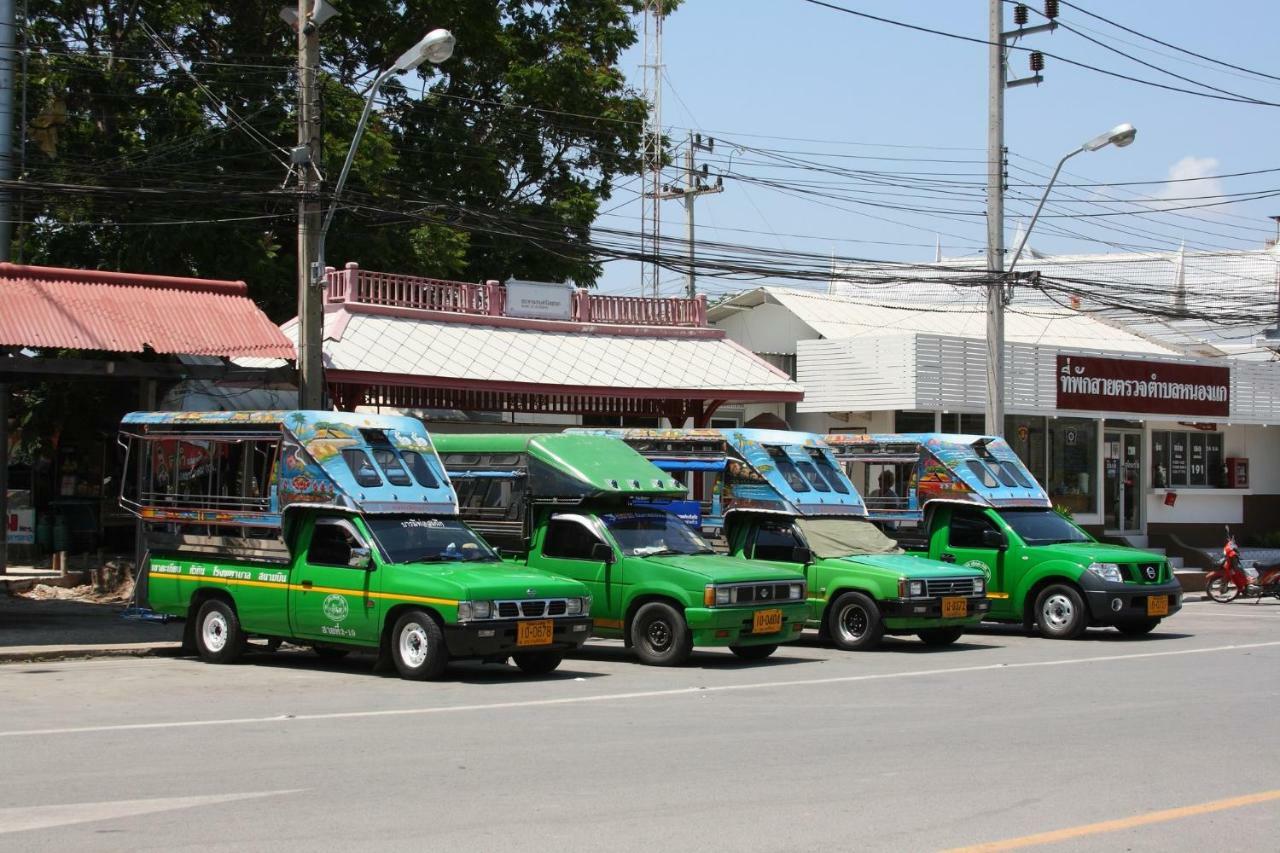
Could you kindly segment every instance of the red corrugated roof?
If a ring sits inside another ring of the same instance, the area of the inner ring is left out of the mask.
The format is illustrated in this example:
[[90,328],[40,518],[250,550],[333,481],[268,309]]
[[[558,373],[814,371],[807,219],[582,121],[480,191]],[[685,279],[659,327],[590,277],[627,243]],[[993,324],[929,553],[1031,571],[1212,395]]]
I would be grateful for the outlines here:
[[296,359],[295,347],[248,297],[245,282],[57,268],[0,263],[0,346],[50,347],[121,352],[142,352],[146,346],[158,353],[221,356],[254,356]]

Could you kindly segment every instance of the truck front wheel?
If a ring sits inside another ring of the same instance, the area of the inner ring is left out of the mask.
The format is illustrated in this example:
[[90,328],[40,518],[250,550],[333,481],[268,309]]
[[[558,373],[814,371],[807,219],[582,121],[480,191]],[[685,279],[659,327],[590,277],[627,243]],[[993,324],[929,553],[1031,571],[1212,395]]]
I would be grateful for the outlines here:
[[240,657],[246,645],[246,637],[240,625],[234,607],[220,599],[210,599],[201,606],[196,620],[195,643],[199,657],[207,662],[221,664],[232,663]]
[[1055,639],[1077,639],[1084,633],[1088,624],[1088,616],[1083,599],[1077,590],[1064,584],[1055,584],[1047,587],[1037,596],[1035,608],[1036,620],[1043,635]]
[[429,614],[421,610],[412,610],[401,615],[395,624],[390,639],[391,657],[401,677],[410,680],[429,680],[438,678],[444,671],[448,658],[448,654],[441,628]]
[[513,654],[513,658],[516,665],[524,673],[534,675],[547,674],[557,669],[564,657],[563,653],[558,651],[543,651],[545,652],[522,653]]
[[837,597],[827,610],[827,626],[829,635],[836,646],[843,650],[869,650],[878,647],[884,633],[884,626],[879,609],[872,599],[860,592],[846,592]]
[[692,651],[692,636],[682,613],[666,602],[654,601],[641,606],[632,620],[630,633],[633,647],[642,663],[659,666],[677,666],[686,662]]
[[962,636],[963,629],[959,627],[943,627],[922,630],[917,632],[919,637],[926,645],[938,647],[953,644]]
[[760,660],[770,657],[778,648],[777,644],[767,644],[765,645],[730,645],[730,651],[740,659],[749,661]]

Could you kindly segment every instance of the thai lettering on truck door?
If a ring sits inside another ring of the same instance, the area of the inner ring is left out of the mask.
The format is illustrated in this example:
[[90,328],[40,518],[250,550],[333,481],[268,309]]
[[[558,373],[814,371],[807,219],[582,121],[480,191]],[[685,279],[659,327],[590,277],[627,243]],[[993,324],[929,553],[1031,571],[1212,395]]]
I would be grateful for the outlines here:
[[382,579],[372,559],[369,542],[348,518],[322,517],[316,520],[305,549],[300,552],[291,578],[290,603],[292,625],[297,636],[340,643],[376,643],[379,636],[380,600],[371,594],[379,591]]
[[986,575],[988,589],[991,593],[991,615],[1010,612],[1010,602],[1006,594],[1009,589],[1005,546],[1007,542],[1005,534],[986,513],[986,509],[978,507],[956,507],[952,509],[946,542],[940,558],[960,565],[978,569]]
[[550,519],[543,534],[541,549],[542,559],[537,568],[582,582],[588,587],[592,596],[592,613],[598,625],[605,628],[621,627],[622,597],[622,564],[618,562],[607,562],[601,559],[602,548],[613,549],[600,536],[595,526],[587,517],[574,515],[557,515]]

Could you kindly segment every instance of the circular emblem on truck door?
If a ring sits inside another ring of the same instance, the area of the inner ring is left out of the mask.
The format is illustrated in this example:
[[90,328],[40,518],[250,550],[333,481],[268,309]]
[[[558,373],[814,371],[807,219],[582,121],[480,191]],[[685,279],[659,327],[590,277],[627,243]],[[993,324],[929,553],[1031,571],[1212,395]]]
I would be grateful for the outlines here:
[[329,619],[335,622],[341,622],[348,616],[348,603],[344,596],[336,594],[331,594],[325,598],[322,607],[325,616]]

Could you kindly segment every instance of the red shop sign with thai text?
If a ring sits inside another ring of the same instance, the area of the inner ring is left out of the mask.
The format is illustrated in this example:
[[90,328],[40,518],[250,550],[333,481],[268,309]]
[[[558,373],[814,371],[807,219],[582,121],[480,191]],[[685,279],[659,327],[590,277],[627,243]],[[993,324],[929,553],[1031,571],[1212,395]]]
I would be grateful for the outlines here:
[[1230,415],[1230,368],[1059,354],[1057,358],[1057,405],[1059,409],[1225,417]]

